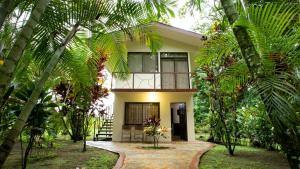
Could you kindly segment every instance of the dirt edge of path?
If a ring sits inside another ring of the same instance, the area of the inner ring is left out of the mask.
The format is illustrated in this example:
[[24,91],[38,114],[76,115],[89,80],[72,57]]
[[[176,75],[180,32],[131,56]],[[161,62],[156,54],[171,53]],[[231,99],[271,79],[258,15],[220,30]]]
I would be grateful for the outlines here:
[[202,156],[211,149],[217,145],[214,145],[216,144],[210,143],[209,147],[208,147],[204,150],[202,150],[198,152],[194,155],[189,167],[189,169],[198,169],[199,164]]
[[126,156],[124,152],[115,152],[113,153],[118,153],[119,155],[119,157],[116,164],[113,169],[121,169],[123,166]]

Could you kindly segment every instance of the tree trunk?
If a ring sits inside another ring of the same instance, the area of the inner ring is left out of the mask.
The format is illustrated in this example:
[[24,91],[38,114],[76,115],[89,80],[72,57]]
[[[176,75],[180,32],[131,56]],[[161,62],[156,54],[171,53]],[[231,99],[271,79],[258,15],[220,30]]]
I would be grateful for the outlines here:
[[[246,29],[242,27],[233,27],[233,32],[235,36],[240,48],[245,61],[250,72],[252,76],[252,77],[256,77],[258,75],[262,73],[261,67],[261,63],[259,55],[256,50],[254,45]],[[232,0],[221,0],[221,3],[223,7],[230,24],[233,25],[235,21],[239,18],[239,15]]]
[[48,64],[39,81],[36,83],[35,88],[16,121],[12,128],[8,133],[0,147],[0,167],[1,169],[3,165],[8,156],[12,149],[16,141],[17,136],[19,135],[27,120],[40,95],[45,83],[58,62],[60,57],[64,51],[68,43],[69,43],[76,33],[79,26],[78,22],[77,25],[76,23],[70,32],[69,32],[64,41],[60,46],[55,52]]
[[22,132],[21,130],[20,137],[20,145],[21,153],[20,151],[21,155],[21,165],[22,165],[24,160],[23,155],[23,145],[22,136]]
[[287,158],[290,166],[291,168],[292,169],[299,169],[300,167],[300,158],[299,151],[297,155],[297,153],[293,153],[289,152],[287,154]]
[[86,150],[86,140],[88,129],[88,121],[87,117],[88,119],[87,115],[84,114],[87,112],[83,112],[83,150],[81,151],[85,152]]
[[5,21],[5,20],[10,13],[14,10],[15,4],[15,0],[4,0],[0,5],[0,31],[2,27]]
[[223,126],[225,131],[224,133],[225,137],[225,141],[224,144],[225,144],[228,151],[229,155],[233,156],[234,155],[234,151],[232,147],[233,146],[231,140],[231,134],[230,130],[227,125],[225,121],[226,121],[224,113],[224,103],[223,98],[219,98],[219,111],[217,111],[219,115],[219,117]]
[[[263,71],[260,58],[248,33],[246,29],[247,28],[239,27],[234,27],[233,30],[235,36],[240,48],[245,61],[250,72],[253,78],[261,77]],[[279,142],[288,156],[290,156],[289,152],[300,152],[299,139],[299,134],[295,133],[290,133],[294,135],[291,136],[287,135],[284,131],[280,130],[276,125],[273,125],[275,129],[276,130],[280,132],[276,134],[277,138],[279,138]],[[238,19],[239,15],[232,0],[221,0],[221,3],[225,13],[231,25],[233,25],[236,20]],[[293,160],[289,160],[290,166],[291,168],[295,169],[299,169],[300,167],[300,160],[296,158],[299,156],[295,155],[291,155],[291,159],[295,159]],[[268,115],[272,123],[274,122],[274,118],[272,112],[268,111]],[[266,100],[264,95],[261,95],[262,101]],[[293,140],[288,142],[287,141],[287,140]]]
[[27,167],[27,163],[29,155],[30,150],[31,151],[34,141],[34,136],[31,132],[29,142],[26,148],[22,164],[22,169],[26,169]]
[[29,19],[26,24],[22,29],[17,39],[9,53],[7,58],[5,58],[4,63],[0,68],[0,102],[1,102],[6,91],[9,85],[13,79],[15,70],[18,63],[27,45],[30,41],[33,34],[34,29],[37,25],[41,17],[49,3],[50,0],[39,0],[36,5],[32,11]]
[[[65,120],[64,119],[64,114],[66,115],[67,113],[68,112],[64,113],[65,110],[67,111],[69,111],[65,109],[67,109],[68,109],[66,105],[64,110],[64,108],[63,106],[61,110],[59,107],[60,117],[61,119],[65,128],[65,129],[68,133],[71,139],[73,137],[72,134],[69,129]],[[67,89],[65,97],[63,101],[64,104],[66,104],[67,97],[69,93],[71,86],[70,84],[68,88],[69,89]]]

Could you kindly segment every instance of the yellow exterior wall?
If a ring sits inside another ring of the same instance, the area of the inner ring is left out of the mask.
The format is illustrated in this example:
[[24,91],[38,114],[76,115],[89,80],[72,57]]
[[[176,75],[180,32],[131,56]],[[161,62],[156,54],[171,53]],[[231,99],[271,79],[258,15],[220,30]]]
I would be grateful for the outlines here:
[[[195,139],[194,123],[193,102],[193,93],[189,92],[115,92],[114,110],[113,133],[112,141],[122,141],[122,127],[124,123],[125,102],[160,102],[160,114],[161,126],[168,127],[166,128],[171,128],[171,111],[170,104],[172,103],[181,102],[186,103],[187,123],[187,129],[188,141],[194,141]],[[171,141],[171,130],[167,134],[167,138],[165,139],[161,138],[161,142],[162,141],[166,142]]]

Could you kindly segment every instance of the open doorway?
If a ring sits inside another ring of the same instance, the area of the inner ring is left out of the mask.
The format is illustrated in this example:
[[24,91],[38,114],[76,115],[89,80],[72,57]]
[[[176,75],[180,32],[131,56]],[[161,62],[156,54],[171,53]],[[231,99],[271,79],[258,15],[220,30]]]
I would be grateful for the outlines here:
[[171,119],[172,137],[172,141],[180,140],[184,140],[187,141],[187,125],[186,108],[186,104],[184,103],[171,103]]

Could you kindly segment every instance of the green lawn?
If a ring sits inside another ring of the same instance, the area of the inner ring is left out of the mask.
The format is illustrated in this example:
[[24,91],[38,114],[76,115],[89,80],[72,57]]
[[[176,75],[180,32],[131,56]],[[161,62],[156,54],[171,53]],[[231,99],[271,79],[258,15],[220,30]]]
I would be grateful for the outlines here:
[[226,148],[222,145],[218,145],[209,151],[202,157],[200,162],[199,169],[289,169],[288,163],[283,154],[276,152],[257,148],[249,147],[238,146],[235,152],[235,156],[232,157],[228,155]]
[[[28,164],[28,169],[73,169],[77,168],[96,169],[111,169],[115,165],[119,155],[107,151],[91,147],[88,147],[87,152],[82,152],[82,142],[74,143],[71,141],[61,140],[57,140],[54,148],[47,148],[39,149],[35,148],[32,152]],[[3,168],[8,169],[17,169],[21,168],[20,146],[19,144],[15,146],[13,151],[6,162]]]

